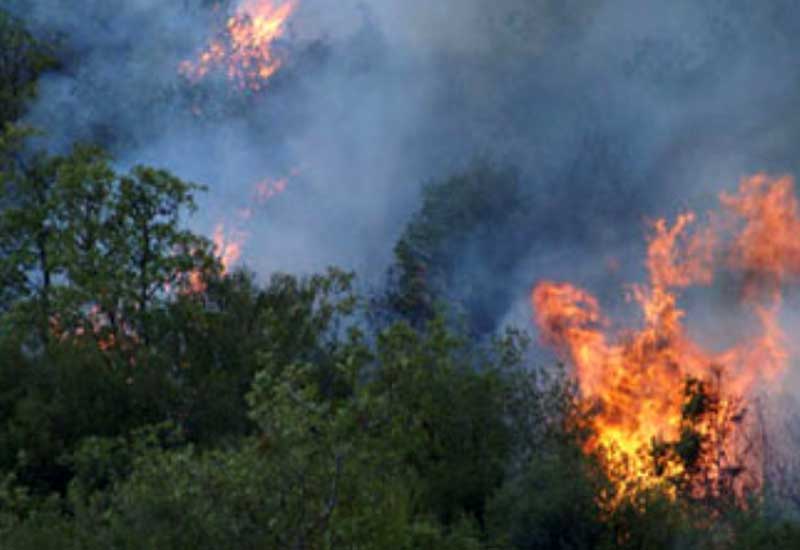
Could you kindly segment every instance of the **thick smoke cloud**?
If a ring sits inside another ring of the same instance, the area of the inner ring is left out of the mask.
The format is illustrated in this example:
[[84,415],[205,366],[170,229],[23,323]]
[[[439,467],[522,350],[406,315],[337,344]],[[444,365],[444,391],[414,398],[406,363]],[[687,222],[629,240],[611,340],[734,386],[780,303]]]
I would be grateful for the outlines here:
[[[64,72],[45,78],[28,121],[49,129],[49,145],[58,149],[76,140],[98,139],[110,144],[122,166],[149,162],[211,187],[194,224],[203,231],[247,204],[254,182],[295,172],[284,193],[256,212],[245,251],[246,262],[264,275],[272,270],[313,271],[332,263],[359,270],[368,279],[380,279],[391,257],[391,246],[417,203],[420,183],[464,168],[477,153],[517,166],[539,207],[521,232],[530,238],[530,249],[512,272],[496,274],[497,284],[515,289],[524,305],[530,284],[538,278],[567,278],[596,287],[618,288],[618,281],[639,279],[644,218],[669,215],[687,206],[704,208],[722,187],[731,187],[745,174],[761,170],[798,173],[798,65],[796,61],[800,7],[794,2],[677,1],[481,0],[388,0],[356,1],[302,0],[281,46],[288,62],[263,95],[241,95],[221,80],[193,88],[178,76],[177,65],[201,48],[219,22],[198,0],[81,0],[80,5],[56,0],[17,1],[21,15],[37,33],[61,39],[67,53]],[[530,320],[527,305],[497,315]],[[465,271],[481,258],[464,259]]]

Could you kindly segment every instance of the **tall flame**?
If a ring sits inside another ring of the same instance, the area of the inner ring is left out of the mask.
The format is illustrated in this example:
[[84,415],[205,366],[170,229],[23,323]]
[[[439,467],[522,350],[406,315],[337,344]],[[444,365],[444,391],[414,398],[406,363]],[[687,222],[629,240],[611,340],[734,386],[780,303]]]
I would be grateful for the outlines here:
[[[595,433],[587,444],[587,451],[603,450],[621,493],[628,487],[652,486],[661,482],[653,467],[653,458],[648,452],[655,442],[679,440],[685,399],[684,386],[688,379],[712,381],[718,373],[723,408],[739,399],[749,399],[761,385],[775,381],[787,367],[789,359],[780,322],[783,288],[800,278],[800,212],[791,177],[771,178],[761,173],[742,181],[737,193],[721,195],[722,212],[710,213],[708,222],[699,227],[694,213],[683,214],[670,226],[664,218],[654,222],[648,241],[646,266],[649,274],[649,284],[633,286],[630,297],[641,309],[642,325],[637,329],[613,331],[610,320],[603,315],[598,300],[591,294],[568,283],[540,282],[533,291],[531,300],[543,340],[574,366],[583,397],[594,404],[596,413],[592,420]],[[685,311],[678,305],[680,289],[714,284],[715,275],[723,272],[741,277],[739,300],[741,314],[753,320],[754,332],[724,351],[705,350],[688,332],[684,324]],[[759,466],[752,455],[748,465],[754,486],[759,486]],[[673,463],[671,473],[679,473],[680,466]],[[725,467],[719,464],[706,466],[710,469]],[[719,470],[705,473],[720,476]]]
[[179,71],[192,82],[200,81],[213,71],[222,69],[228,79],[243,90],[259,91],[282,65],[282,61],[274,52],[274,42],[284,35],[287,21],[297,7],[298,0],[289,0],[282,2],[274,2],[270,0],[244,0],[233,14],[227,20],[224,31],[201,52],[196,60],[186,60],[180,64]]

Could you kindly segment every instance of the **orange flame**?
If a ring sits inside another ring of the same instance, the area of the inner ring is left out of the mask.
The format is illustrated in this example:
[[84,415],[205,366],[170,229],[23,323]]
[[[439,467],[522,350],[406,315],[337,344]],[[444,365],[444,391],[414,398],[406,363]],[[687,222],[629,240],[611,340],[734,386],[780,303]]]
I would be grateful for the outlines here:
[[215,228],[212,239],[214,243],[216,252],[222,265],[222,273],[225,274],[237,263],[241,256],[242,252],[242,248],[247,236],[244,232],[238,231],[234,231],[226,234],[224,223],[218,223]]
[[282,60],[274,53],[273,43],[284,35],[287,21],[297,7],[298,0],[292,0],[276,3],[271,0],[244,0],[232,16],[228,18],[225,29],[217,39],[213,40],[195,61],[188,60],[181,63],[178,71],[193,82],[198,82],[217,69],[223,70],[228,80],[235,83],[239,89],[259,91],[282,65]]
[[[617,480],[618,492],[661,484],[648,451],[655,442],[679,440],[686,379],[712,380],[716,371],[721,373],[723,408],[739,398],[748,399],[761,385],[775,380],[786,368],[789,360],[779,319],[783,287],[800,278],[800,215],[791,177],[773,179],[762,174],[743,180],[736,195],[721,194],[722,214],[710,214],[708,223],[697,228],[694,213],[681,214],[671,227],[662,219],[656,221],[648,241],[647,267],[650,283],[632,287],[631,299],[641,308],[642,327],[613,334],[610,321],[604,317],[596,297],[567,283],[539,282],[532,294],[532,302],[542,339],[574,367],[583,396],[595,405],[596,414],[592,420],[595,433],[588,443],[586,451],[604,450],[610,475]],[[743,276],[739,309],[756,324],[752,334],[721,353],[702,348],[688,333],[682,322],[686,312],[678,306],[679,289],[712,285],[716,274],[722,271]],[[760,487],[760,467],[751,455],[748,467],[755,478],[754,485]],[[680,473],[680,465],[672,464],[668,474]],[[720,476],[719,470],[706,475]]]
[[[92,341],[101,352],[108,352],[113,350],[132,351],[140,342],[139,336],[132,326],[124,319],[118,318],[116,322],[118,326],[115,331],[109,312],[104,312],[98,304],[88,304],[81,308],[81,316],[77,319],[72,319],[71,328],[64,327],[60,318],[56,315],[50,318],[50,329],[52,334],[59,342],[74,341]],[[132,365],[135,360],[131,357]]]
[[[236,209],[236,221],[231,230],[224,221],[218,222],[214,227],[212,241],[214,245],[215,255],[219,260],[222,267],[221,275],[226,275],[241,258],[244,245],[250,235],[248,228],[255,211],[253,205],[262,206],[272,199],[286,190],[289,180],[289,176],[276,179],[266,178],[254,184],[249,199],[248,205]],[[203,272],[197,271],[182,274],[181,288],[180,292],[187,294],[201,294],[208,288]],[[294,177],[300,173],[300,168],[290,170],[290,176]]]
[[181,290],[185,294],[201,294],[206,291],[207,285],[202,273],[198,270],[194,270],[189,272],[185,282],[185,288]]

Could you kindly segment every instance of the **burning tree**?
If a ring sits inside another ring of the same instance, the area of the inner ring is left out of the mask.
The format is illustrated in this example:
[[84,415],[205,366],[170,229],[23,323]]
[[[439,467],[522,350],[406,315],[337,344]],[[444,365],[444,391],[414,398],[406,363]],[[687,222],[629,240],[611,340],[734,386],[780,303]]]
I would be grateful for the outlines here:
[[286,22],[296,8],[298,2],[291,0],[277,3],[270,0],[245,0],[226,21],[225,27],[198,56],[196,60],[185,60],[179,67],[179,72],[193,82],[200,81],[210,73],[219,70],[241,90],[259,91],[284,63],[274,50],[274,42],[284,35]]
[[[647,266],[650,284],[631,286],[630,297],[641,309],[642,328],[613,333],[610,320],[603,315],[598,301],[592,294],[567,283],[541,282],[533,291],[532,300],[542,338],[572,364],[584,398],[594,406],[593,435],[584,450],[604,453],[607,471],[616,484],[616,498],[654,487],[666,487],[670,494],[681,493],[703,501],[736,495],[740,499],[763,486],[760,457],[748,446],[758,428],[744,413],[759,389],[774,383],[787,368],[788,356],[780,323],[783,288],[800,277],[800,211],[790,177],[774,178],[759,174],[743,181],[737,194],[721,196],[722,211],[709,214],[707,222],[699,226],[694,212],[681,215],[671,227],[663,218],[655,222],[648,243]],[[678,304],[679,292],[691,286],[712,286],[717,272],[740,275],[739,311],[756,326],[750,334],[722,352],[704,348],[683,324],[686,313]]]
[[747,407],[743,399],[727,397],[722,394],[722,371],[713,368],[713,379],[709,381],[692,378],[687,379],[683,392],[684,400],[681,410],[681,424],[678,440],[654,442],[651,451],[656,475],[662,475],[676,471],[668,480],[681,496],[720,512],[719,505],[744,504],[743,497],[760,489],[762,471],[760,461],[754,458],[754,443],[750,436],[755,427],[747,422]]

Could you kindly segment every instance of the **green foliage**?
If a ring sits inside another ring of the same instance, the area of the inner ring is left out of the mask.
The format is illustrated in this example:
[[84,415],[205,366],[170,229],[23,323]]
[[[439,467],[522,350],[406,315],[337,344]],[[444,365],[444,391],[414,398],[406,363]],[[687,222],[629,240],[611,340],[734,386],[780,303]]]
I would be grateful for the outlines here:
[[184,295],[154,316],[152,345],[162,352],[150,362],[159,362],[164,369],[172,369],[175,380],[183,387],[177,416],[191,441],[202,444],[237,438],[251,432],[252,424],[247,417],[247,407],[244,397],[249,390],[254,376],[265,360],[282,365],[305,361],[315,361],[321,366],[330,362],[329,350],[336,345],[337,324],[344,313],[353,309],[354,301],[350,288],[352,276],[337,270],[330,270],[327,274],[301,278],[276,274],[264,288],[259,288],[248,273],[240,272],[218,279],[211,279],[204,293]]
[[705,548],[706,543],[711,541],[711,536],[706,532],[709,524],[708,518],[701,515],[701,510],[693,507],[685,502],[673,499],[660,490],[647,490],[637,494],[635,498],[623,501],[604,518],[606,532],[603,542],[603,548],[644,549],[682,548],[693,549]]
[[[316,277],[304,283],[316,289],[312,309],[301,324],[316,334],[313,355],[319,362],[302,362],[303,354],[287,365],[275,359],[282,355],[266,350],[258,355],[260,368],[248,397],[251,418],[258,428],[256,434],[229,447],[203,451],[190,446],[144,445],[117,437],[87,437],[62,461],[73,470],[67,505],[75,516],[73,522],[50,522],[74,530],[70,537],[92,547],[218,548],[233,540],[245,547],[479,548],[481,503],[499,485],[511,435],[502,415],[502,397],[508,393],[499,369],[512,365],[493,361],[492,357],[516,357],[520,352],[510,349],[473,358],[464,342],[451,334],[439,318],[424,336],[402,324],[385,330],[372,345],[355,329],[330,331],[352,309],[349,298],[331,299],[348,285],[348,277],[334,271],[329,277]],[[27,520],[14,533],[40,529]]]
[[180,228],[181,217],[195,208],[193,193],[203,188],[182,181],[163,171],[138,166],[126,177],[115,174],[106,155],[95,147],[77,146],[66,156],[52,156],[27,151],[26,143],[31,131],[9,127],[0,141],[0,191],[4,196],[0,209],[0,269],[4,290],[0,296],[2,309],[10,309],[12,302],[16,311],[15,323],[26,330],[35,329],[39,339],[31,344],[46,346],[54,334],[74,333],[79,330],[107,341],[113,338],[120,350],[137,339],[147,342],[150,336],[150,318],[154,309],[164,304],[166,285],[177,286],[188,273],[196,272],[214,275],[220,268],[211,253],[211,245],[207,240]]
[[601,486],[602,475],[597,471],[593,471],[580,449],[572,445],[562,444],[538,453],[509,478],[491,504],[491,518],[492,532],[515,548],[526,549],[545,549],[554,548],[573,549],[596,548],[605,534],[597,499]]
[[737,512],[731,520],[731,531],[736,535],[729,547],[734,548],[740,548],[750,550],[770,550],[780,548],[800,548],[800,526],[797,522],[781,518],[770,517],[758,508],[749,511]]
[[[310,525],[292,529],[313,537],[313,525],[327,526],[332,541],[362,540],[365,547],[416,547],[414,531],[434,517],[456,532],[463,528],[463,518],[481,518],[487,495],[499,485],[503,462],[508,450],[508,432],[498,406],[504,388],[491,365],[477,365],[468,357],[464,343],[453,337],[438,318],[423,337],[403,324],[393,326],[380,334],[372,350],[357,331],[352,331],[346,343],[335,351],[334,369],[322,377],[318,365],[307,363],[284,368],[269,362],[256,379],[250,399],[253,417],[261,428],[260,445],[298,477],[287,486],[304,487],[294,504],[298,517],[312,517]],[[400,513],[398,533],[387,533],[387,544],[370,541],[373,533],[385,530],[384,521]],[[308,511],[309,502],[317,504]]]
[[514,548],[562,548],[567,549],[598,548],[609,536],[598,496],[609,491],[610,487],[599,463],[584,453],[583,448],[590,433],[588,426],[589,418],[583,410],[575,385],[566,378],[563,370],[552,371],[524,370],[515,373],[510,387],[512,392],[505,400],[507,415],[511,419],[515,437],[513,459],[507,466],[503,487],[493,495],[489,508],[489,531],[494,539]]
[[529,244],[527,237],[518,230],[530,214],[532,202],[515,170],[499,167],[486,160],[478,160],[461,174],[428,184],[423,188],[422,206],[409,223],[395,247],[395,262],[390,271],[391,283],[388,296],[389,308],[414,325],[419,327],[435,316],[438,302],[446,302],[451,310],[456,309],[465,315],[470,330],[482,335],[490,333],[495,327],[496,317],[506,311],[512,300],[508,289],[497,279],[496,274],[506,272],[514,266],[520,254]]
[[0,8],[0,128],[21,118],[24,113],[27,101],[35,95],[37,79],[41,73],[56,67],[56,61],[50,49],[33,38],[24,28],[21,22]]
[[68,458],[72,450],[86,435],[107,436],[126,432],[137,426],[157,421],[166,415],[174,401],[175,386],[159,371],[120,365],[110,368],[102,353],[95,348],[67,342],[51,348],[47,359],[33,359],[18,355],[15,360],[6,356],[0,363],[0,378],[4,392],[4,423],[0,429],[0,470],[15,471],[19,482],[39,493],[46,494],[52,491],[64,491],[73,474]]

